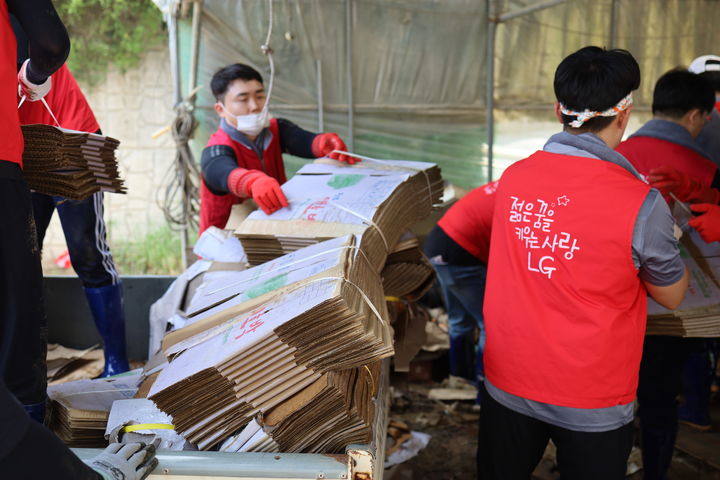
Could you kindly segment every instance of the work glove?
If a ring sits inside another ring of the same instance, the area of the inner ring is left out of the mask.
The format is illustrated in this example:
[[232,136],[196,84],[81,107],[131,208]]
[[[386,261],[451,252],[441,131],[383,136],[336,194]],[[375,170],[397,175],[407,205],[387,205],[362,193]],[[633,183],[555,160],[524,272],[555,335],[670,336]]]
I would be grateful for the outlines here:
[[24,95],[28,101],[33,102],[40,100],[50,91],[52,83],[50,76],[41,84],[36,84],[30,81],[27,76],[28,74],[28,66],[30,59],[26,59],[18,73],[18,94],[21,99]]
[[336,133],[323,133],[316,135],[312,143],[312,152],[315,157],[320,158],[325,156],[338,161],[345,163],[353,164],[359,162],[359,158],[354,157],[344,154],[334,152],[334,150],[347,151],[347,147],[341,138]]
[[683,172],[669,166],[662,166],[649,171],[648,180],[651,186],[660,190],[662,194],[666,196],[672,193],[681,201],[685,202],[700,203],[709,203],[716,204],[720,199],[720,192],[708,186],[704,186],[698,181],[690,177]]
[[259,170],[249,170],[241,168],[237,168],[232,171],[228,177],[228,188],[234,195],[245,198],[252,198],[262,210],[264,213],[269,215],[281,208],[288,206],[288,202],[282,190],[278,181]]
[[709,243],[711,242],[720,241],[720,206],[712,204],[702,203],[698,204],[691,204],[690,207],[694,212],[705,212],[701,215],[688,220],[688,224],[697,230],[705,242]]
[[155,457],[156,448],[155,445],[146,445],[142,443],[133,443],[127,444],[115,443],[111,443],[104,451],[92,459],[86,462],[90,467],[99,473],[104,480],[141,480],[146,478],[158,465],[158,461]]

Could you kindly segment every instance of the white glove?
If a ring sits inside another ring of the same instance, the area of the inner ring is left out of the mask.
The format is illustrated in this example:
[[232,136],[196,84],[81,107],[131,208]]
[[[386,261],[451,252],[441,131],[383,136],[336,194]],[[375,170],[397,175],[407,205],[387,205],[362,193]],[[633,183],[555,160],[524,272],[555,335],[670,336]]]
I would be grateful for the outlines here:
[[156,449],[155,445],[146,445],[142,443],[120,444],[122,443],[112,443],[101,453],[92,459],[86,462],[89,466],[100,474],[104,480],[141,480],[146,478],[158,465],[158,461],[155,457],[155,453]]
[[52,83],[51,77],[48,77],[45,82],[39,85],[34,84],[27,79],[27,66],[30,60],[31,59],[26,59],[18,73],[18,94],[21,99],[24,95],[28,101],[33,102],[40,100],[50,91]]

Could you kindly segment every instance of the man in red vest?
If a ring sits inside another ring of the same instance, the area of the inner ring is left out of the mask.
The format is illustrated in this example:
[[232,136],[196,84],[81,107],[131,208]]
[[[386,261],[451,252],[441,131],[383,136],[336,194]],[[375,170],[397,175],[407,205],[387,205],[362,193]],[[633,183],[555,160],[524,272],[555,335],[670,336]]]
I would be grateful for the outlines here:
[[335,133],[313,134],[284,119],[269,118],[266,103],[266,93],[260,73],[251,67],[243,64],[234,64],[223,68],[214,74],[211,83],[211,89],[217,101],[214,107],[221,119],[219,127],[211,136],[201,158],[202,180],[200,190],[200,234],[210,226],[224,228],[233,205],[251,197],[265,213],[269,214],[288,205],[280,185],[286,181],[282,153],[287,153],[304,158],[328,157],[347,163],[356,163],[356,158],[334,152],[348,150],[341,138]]
[[628,51],[586,47],[565,58],[555,71],[556,116],[564,124],[564,131],[551,137],[542,150],[508,168],[499,181],[493,218],[484,313],[487,335],[485,350],[485,388],[480,418],[478,461],[480,479],[529,479],[550,438],[556,446],[561,477],[603,480],[623,478],[633,441],[632,420],[646,319],[648,293],[661,304],[673,309],[681,302],[687,287],[687,273],[673,235],[673,219],[660,193],[648,186],[628,161],[612,149],[619,144],[628,122],[633,92],[641,83],[638,64]]
[[[663,193],[672,193],[683,202],[717,203],[720,197],[717,189],[720,183],[717,166],[695,140],[704,127],[708,117],[715,105],[715,93],[707,80],[684,69],[676,69],[663,74],[655,85],[652,108],[654,117],[618,147],[617,151],[623,155]],[[698,428],[710,429],[709,409],[710,369],[706,347],[706,339],[653,335],[646,337],[641,365],[638,398],[644,473],[646,480],[665,480],[671,462],[678,425],[678,414]],[[682,388],[684,376],[693,394],[679,413],[676,399]]]
[[[485,341],[485,330],[482,312],[487,270],[490,236],[497,185],[496,181],[474,189],[452,205],[429,234],[424,244],[424,251],[435,269],[448,315],[448,327],[450,340],[449,365],[451,375],[469,380],[478,386],[478,404],[481,398],[484,369],[482,361]],[[476,342],[475,337],[476,328],[478,333]]]
[[[106,226],[103,216],[104,211],[103,192],[97,192],[85,200],[74,200],[32,192],[32,201],[38,241],[41,250],[46,231],[56,209],[58,213],[73,267],[83,284],[86,297],[96,326],[102,338],[105,362],[103,377],[119,374],[129,370],[126,347],[122,284],[106,239]],[[56,125],[56,120],[62,128],[87,132],[101,133],[99,125],[91,108],[78,84],[67,66],[63,65],[52,77],[53,87],[45,98],[46,106],[40,102],[24,102],[18,110],[21,125],[34,124]],[[28,57],[27,37],[17,22],[12,22],[18,43],[18,69]]]

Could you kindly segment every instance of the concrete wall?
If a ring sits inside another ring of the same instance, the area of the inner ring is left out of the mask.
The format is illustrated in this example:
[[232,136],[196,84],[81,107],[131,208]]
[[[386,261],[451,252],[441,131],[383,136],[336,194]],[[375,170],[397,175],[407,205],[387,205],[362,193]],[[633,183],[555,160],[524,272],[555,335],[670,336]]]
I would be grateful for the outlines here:
[[[164,222],[162,213],[157,203],[157,196],[165,174],[171,168],[176,150],[170,132],[157,139],[152,139],[151,135],[171,123],[174,116],[172,108],[172,85],[167,48],[159,48],[148,51],[138,67],[123,73],[111,68],[104,82],[92,87],[82,86],[104,134],[121,140],[118,153],[121,175],[125,180],[128,191],[127,195],[105,194],[105,216],[110,246],[126,239],[141,239],[146,233],[162,226]],[[52,260],[65,251],[66,247],[58,216],[54,215],[44,243],[43,263],[46,273],[64,273],[52,264]],[[65,273],[73,274],[71,269]]]

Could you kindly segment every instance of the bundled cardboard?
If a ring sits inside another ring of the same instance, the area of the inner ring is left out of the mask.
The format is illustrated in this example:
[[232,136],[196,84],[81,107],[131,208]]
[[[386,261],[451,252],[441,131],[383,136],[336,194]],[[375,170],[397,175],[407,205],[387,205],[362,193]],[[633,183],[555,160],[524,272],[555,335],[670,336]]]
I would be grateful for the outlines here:
[[720,337],[720,247],[716,241],[708,245],[700,237],[695,230],[684,235],[681,240],[681,255],[690,273],[688,290],[682,303],[676,310],[671,311],[662,307],[651,299],[648,300],[648,315],[647,334],[692,337]]
[[432,266],[420,248],[417,238],[411,235],[404,235],[388,256],[384,267],[381,273],[385,294],[389,297],[409,297],[417,299],[423,296],[431,287],[435,279],[435,272]]
[[132,374],[111,379],[81,380],[56,385],[48,387],[48,396],[50,400],[50,417],[48,425],[65,444],[74,447],[101,447],[107,445],[105,438],[106,425],[112,405],[115,400],[132,398],[137,391],[141,376],[137,374]]
[[[393,354],[392,341],[381,284],[377,275],[352,247],[354,238],[345,237],[314,247],[312,255],[294,254],[295,262],[279,262],[237,273],[256,282],[263,271],[286,276],[284,281],[272,280],[269,286],[257,290],[257,296],[249,295],[243,288],[230,299],[203,311],[201,328],[193,324],[182,329],[164,345],[166,353],[172,357],[150,389],[149,398],[173,418],[177,431],[201,449],[208,449],[222,441],[246,424],[255,414],[267,412],[318,380],[326,371],[363,366]],[[312,267],[293,271],[290,267],[300,265],[310,258]],[[283,283],[293,279],[293,275],[300,277],[292,283]],[[240,278],[236,283],[239,288],[243,283]]]
[[86,198],[99,191],[125,193],[123,182],[120,178],[115,153],[119,145],[119,140],[92,133],[81,132],[40,124],[21,126],[26,143],[23,155],[23,174],[31,189],[44,194],[62,196],[66,198],[78,200]]
[[328,372],[296,394],[270,410],[259,419],[254,420],[239,433],[229,438],[221,447],[221,451],[270,451],[319,453],[342,452],[347,445],[355,443],[370,443],[374,417],[374,401],[380,379],[380,361],[367,366],[339,371]]
[[419,162],[385,161],[381,164],[364,162],[351,166],[343,166],[318,163],[306,165],[282,187],[290,205],[270,215],[257,211],[251,213],[235,232],[242,243],[251,264],[259,264],[300,248],[331,238],[352,233],[360,238],[360,248],[378,272],[382,269],[386,258],[404,230],[413,223],[427,216],[442,194],[442,182],[439,169],[435,164]]

